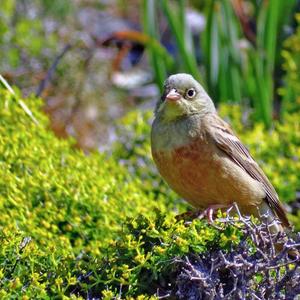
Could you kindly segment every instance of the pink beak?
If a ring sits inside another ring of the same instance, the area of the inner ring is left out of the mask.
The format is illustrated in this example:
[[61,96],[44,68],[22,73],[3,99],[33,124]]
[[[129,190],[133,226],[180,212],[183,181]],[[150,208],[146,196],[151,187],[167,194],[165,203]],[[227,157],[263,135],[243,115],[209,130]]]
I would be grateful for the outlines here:
[[180,99],[181,97],[181,95],[174,89],[172,89],[166,96],[166,100],[172,101],[176,101]]

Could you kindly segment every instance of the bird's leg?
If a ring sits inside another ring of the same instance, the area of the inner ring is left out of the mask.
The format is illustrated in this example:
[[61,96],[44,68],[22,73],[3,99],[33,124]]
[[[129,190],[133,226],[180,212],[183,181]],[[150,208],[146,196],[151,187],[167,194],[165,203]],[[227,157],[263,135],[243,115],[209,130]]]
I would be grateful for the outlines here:
[[207,218],[209,223],[213,223],[214,222],[213,218],[214,212],[215,214],[218,209],[222,209],[230,207],[231,205],[230,206],[222,204],[214,204],[216,205],[211,205],[202,212],[198,217],[200,219],[201,219],[205,217]]
[[215,213],[216,213],[218,209],[228,209],[228,212],[232,207],[232,205],[216,204],[215,205],[211,205],[208,207],[203,211],[199,209],[198,209],[194,211],[188,211],[177,216],[176,215],[176,220],[178,221],[183,220],[188,221],[186,220],[201,219],[205,217],[207,218],[209,223],[213,223],[214,222],[213,217]]

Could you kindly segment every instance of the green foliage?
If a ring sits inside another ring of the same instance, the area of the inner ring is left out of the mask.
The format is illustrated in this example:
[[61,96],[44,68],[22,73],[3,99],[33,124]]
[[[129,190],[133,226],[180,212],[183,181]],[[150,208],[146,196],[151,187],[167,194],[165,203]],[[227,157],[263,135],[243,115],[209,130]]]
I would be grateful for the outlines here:
[[[46,34],[41,20],[37,18],[31,18],[24,14],[22,15],[18,13],[21,9],[23,13],[26,11],[26,5],[13,0],[3,0],[1,4],[0,33],[0,47],[3,54],[0,63],[5,66],[10,65],[12,69],[19,67],[22,62],[21,58],[30,58],[38,57],[40,58],[44,56],[43,51],[46,48],[54,48],[57,42],[56,38],[50,33]],[[13,21],[15,24],[14,30],[10,29]],[[10,47],[13,43],[14,47]]]
[[241,69],[240,69],[243,53],[239,49],[239,39],[241,35],[241,27],[237,17],[234,12],[232,5],[229,1],[209,1],[209,5],[207,9],[207,24],[203,36],[203,49],[205,60],[207,85],[212,97],[218,101],[225,101],[229,99],[238,103],[242,98],[243,92],[241,82]]
[[[169,204],[161,198],[158,202],[154,193],[148,192],[146,198],[143,192],[144,184],[138,177],[132,176],[114,160],[98,153],[92,154],[88,157],[78,150],[74,149],[72,140],[59,140],[47,129],[48,120],[40,110],[42,103],[38,98],[27,99],[26,103],[40,125],[34,123],[12,95],[7,91],[0,89],[0,210],[1,214],[0,227],[2,234],[0,266],[2,276],[1,283],[1,295],[5,295],[9,298],[21,294],[33,298],[42,298],[46,295],[57,296],[66,294],[71,283],[77,280],[78,274],[84,274],[98,265],[95,261],[102,256],[109,242],[116,237],[124,219],[137,214],[154,215],[154,210],[167,211]],[[87,286],[81,288],[88,290]]]
[[283,117],[287,113],[298,111],[300,110],[300,47],[300,14],[296,14],[297,27],[296,32],[287,39],[284,43],[284,48],[282,51],[282,55],[284,59],[283,66],[284,71],[286,72],[284,78],[284,85],[279,89],[279,93],[281,94],[283,98],[282,113]]
[[[280,78],[281,58],[280,54],[284,37],[283,31],[284,27],[289,25],[290,17],[295,8],[296,0],[285,3],[281,1],[261,1],[257,3],[250,1],[243,3],[217,0],[218,1],[204,1],[203,10],[207,21],[204,31],[201,35],[201,49],[197,49],[203,57],[203,62],[197,62],[194,55],[195,50],[191,38],[192,34],[186,23],[185,16],[185,1],[178,1],[177,4],[162,0],[159,7],[154,1],[143,1],[148,4],[143,6],[143,17],[147,19],[147,25],[143,30],[159,41],[161,37],[157,31],[157,22],[154,17],[154,12],[161,11],[166,19],[177,49],[176,58],[178,63],[168,67],[162,58],[156,52],[153,47],[150,52],[151,56],[156,61],[152,65],[156,81],[161,86],[163,75],[183,71],[191,74],[198,80],[207,86],[209,93],[216,102],[226,102],[230,101],[251,104],[254,108],[255,118],[270,127],[272,122],[274,101],[279,97],[276,90]],[[252,20],[256,26],[256,31],[252,31]],[[243,15],[246,5],[250,11]]]
[[124,227],[117,241],[111,247],[111,252],[105,262],[105,271],[101,273],[102,279],[106,284],[107,288],[113,295],[117,296],[121,289],[123,295],[131,296],[135,297],[142,294],[156,294],[158,288],[163,281],[167,290],[167,283],[173,281],[175,277],[176,267],[176,261],[184,256],[192,253],[197,254],[208,252],[214,249],[226,249],[227,252],[240,242],[242,235],[237,226],[226,225],[223,223],[216,223],[216,226],[207,226],[207,221],[195,220],[187,226],[181,220],[178,224],[174,218],[163,215],[157,215],[155,219],[140,216],[127,222]]
[[162,8],[176,42],[180,56],[182,60],[182,67],[196,79],[202,82],[202,78],[198,70],[196,58],[194,52],[191,33],[186,24],[185,8],[186,2],[185,0],[179,0],[177,8],[172,6],[165,0],[161,1]]
[[[22,86],[23,90],[28,89],[31,91],[38,85],[38,81],[45,76],[44,72],[48,69],[57,53],[59,48],[61,48],[59,31],[62,27],[62,22],[66,22],[66,16],[71,12],[73,5],[70,1],[65,0],[45,1],[38,1],[34,0],[30,1],[5,0],[1,1],[0,16],[0,49],[1,53],[0,64],[0,68],[5,75]],[[69,41],[65,39],[63,45]]]
[[[156,15],[157,5],[156,1],[150,0],[144,0],[142,4],[142,22],[144,31],[149,37],[154,38],[158,41],[158,29],[156,25]],[[153,47],[148,47],[148,51],[151,64],[152,67],[155,71],[156,78],[155,79],[158,86],[162,88],[166,75],[166,64],[164,58],[159,55],[157,50]]]
[[[270,234],[263,225],[258,225],[257,220],[227,217],[219,212],[219,220],[209,227],[205,221],[197,219],[189,223],[178,222],[163,215],[157,215],[155,220],[141,216],[127,221],[118,239],[111,247],[108,257],[103,262],[99,277],[98,285],[94,285],[90,295],[97,297],[97,291],[102,290],[102,295],[111,298],[144,299],[145,295],[155,295],[159,298],[176,299],[207,299],[207,295],[221,296],[225,299],[245,299],[250,295],[258,295],[262,299],[291,299],[300,293],[298,285],[300,275],[294,272],[296,267],[293,260],[286,258],[282,265],[284,253],[274,255],[274,244],[278,239],[278,235],[273,236],[273,241],[267,238]],[[297,247],[297,241],[289,240]],[[286,236],[280,239],[280,242],[284,241]]]
[[151,47],[147,47],[156,82],[161,90],[162,89],[163,83],[167,75],[172,70],[177,69],[177,73],[180,70],[184,70],[194,76],[198,81],[203,81],[198,69],[192,43],[191,31],[186,27],[185,12],[185,1],[183,0],[178,1],[178,5],[169,4],[168,1],[163,0],[160,3],[152,0],[148,1],[144,0],[141,8],[143,29],[146,34],[160,42],[161,36],[157,25],[158,23],[157,16],[160,9],[164,14],[170,27],[171,32],[175,39],[179,54],[182,61],[176,68],[172,58],[172,64],[168,63],[165,58],[158,54],[158,48]]

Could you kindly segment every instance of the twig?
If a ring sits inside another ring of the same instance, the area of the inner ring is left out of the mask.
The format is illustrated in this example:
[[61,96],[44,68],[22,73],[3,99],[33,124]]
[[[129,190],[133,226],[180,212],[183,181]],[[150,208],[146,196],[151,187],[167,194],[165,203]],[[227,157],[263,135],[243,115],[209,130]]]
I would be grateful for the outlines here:
[[73,47],[71,44],[67,44],[57,56],[53,62],[47,73],[45,77],[40,83],[36,91],[36,95],[38,98],[46,87],[48,83],[52,78],[54,72],[58,64],[65,54]]
[[[254,299],[264,300],[269,299],[292,299],[300,293],[297,287],[299,280],[299,265],[295,259],[291,259],[288,255],[289,249],[298,248],[299,244],[299,236],[294,240],[288,237],[286,233],[278,234],[271,232],[270,227],[273,223],[267,222],[257,224],[251,218],[247,218],[241,215],[237,219],[228,215],[227,217],[218,221],[240,229],[243,233],[245,239],[231,252],[224,251],[219,249],[207,254],[190,254],[182,259],[176,261],[181,271],[176,280],[177,289],[170,294],[180,295],[179,299],[186,299],[193,297],[204,300],[207,295],[215,295],[221,299],[247,299],[249,296]],[[253,242],[255,249],[254,253],[250,253],[247,239]],[[283,248],[280,252],[276,251],[276,246],[279,242]],[[257,280],[255,276],[259,276]],[[285,268],[284,273],[282,268]],[[289,269],[293,266],[292,270]]]

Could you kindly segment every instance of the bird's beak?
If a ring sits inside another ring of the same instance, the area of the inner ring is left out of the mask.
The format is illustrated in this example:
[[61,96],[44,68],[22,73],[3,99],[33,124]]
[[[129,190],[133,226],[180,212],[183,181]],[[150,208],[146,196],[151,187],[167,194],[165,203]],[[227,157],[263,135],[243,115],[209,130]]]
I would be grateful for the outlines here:
[[176,101],[180,99],[181,97],[181,95],[175,90],[177,89],[172,89],[166,96],[166,100],[172,101]]

